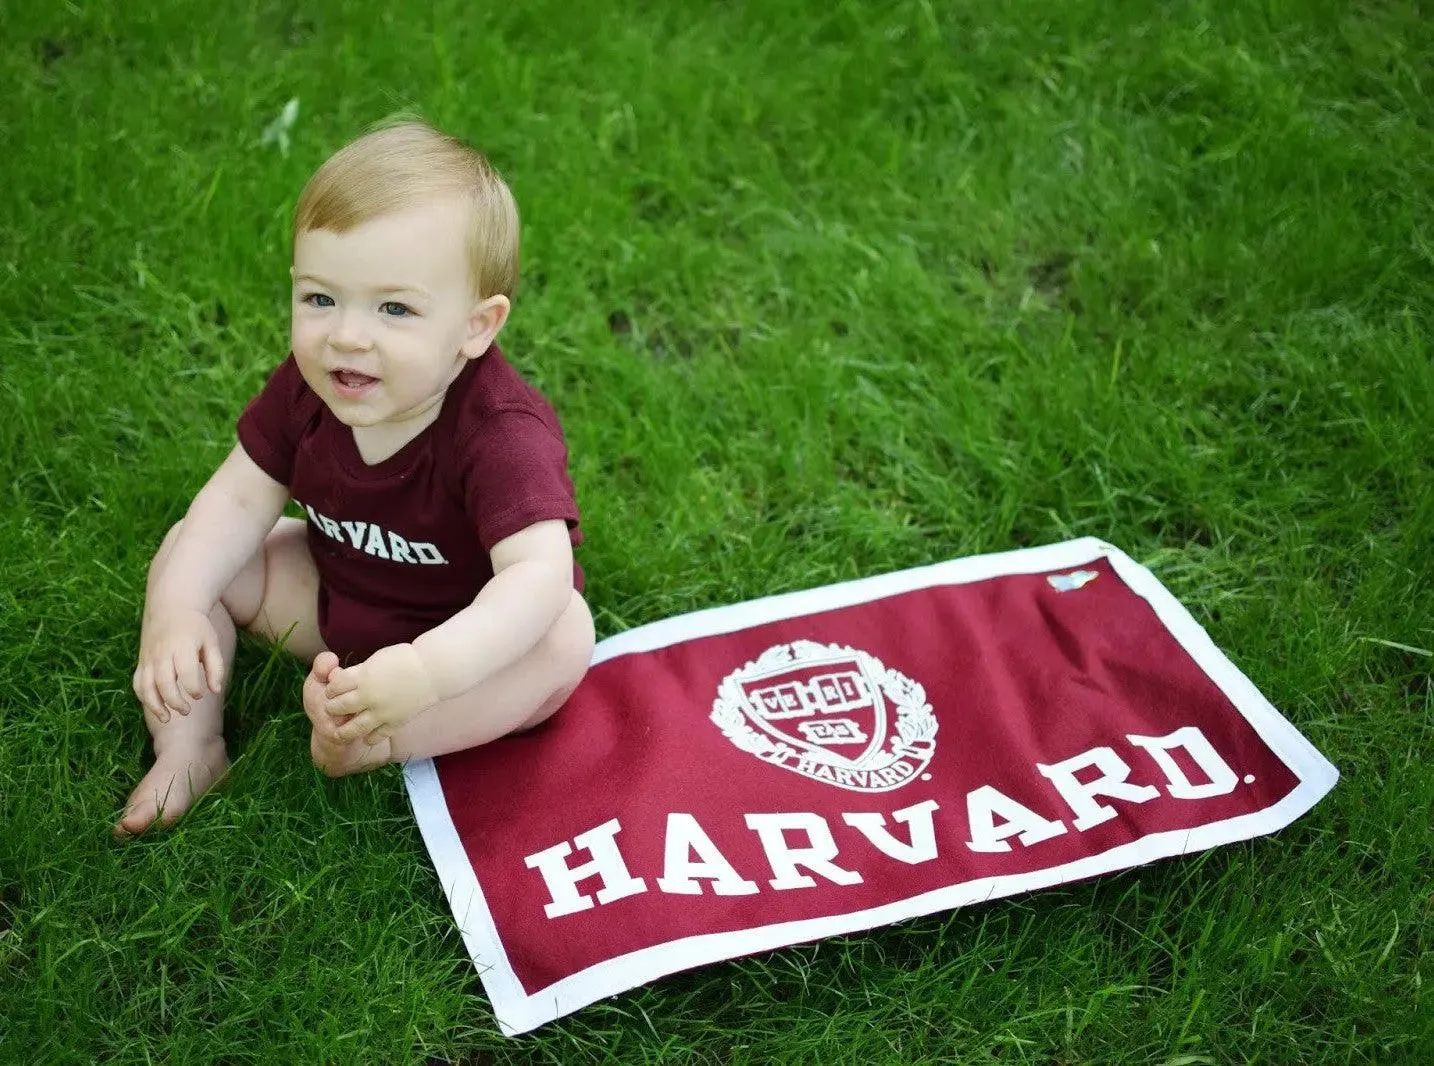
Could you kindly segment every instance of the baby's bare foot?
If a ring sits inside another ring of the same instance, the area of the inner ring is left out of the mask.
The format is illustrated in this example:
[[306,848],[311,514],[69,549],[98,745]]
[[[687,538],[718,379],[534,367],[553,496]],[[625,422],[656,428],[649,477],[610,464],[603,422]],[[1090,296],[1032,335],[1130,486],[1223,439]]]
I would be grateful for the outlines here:
[[315,766],[328,776],[335,778],[368,771],[388,763],[391,758],[391,742],[387,737],[370,747],[361,737],[347,742],[327,737],[314,730],[311,737],[311,755]]
[[113,830],[115,838],[123,839],[140,834],[157,821],[163,827],[169,827],[205,792],[213,786],[228,768],[229,764],[223,738],[213,737],[194,746],[178,745],[158,753],[154,765],[129,796],[125,813]]

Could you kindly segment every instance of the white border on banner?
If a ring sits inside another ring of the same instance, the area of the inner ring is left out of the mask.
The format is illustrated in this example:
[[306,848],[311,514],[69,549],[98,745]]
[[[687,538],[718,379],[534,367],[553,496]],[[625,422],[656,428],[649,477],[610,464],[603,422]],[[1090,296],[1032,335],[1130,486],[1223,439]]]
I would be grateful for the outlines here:
[[892,573],[695,612],[639,627],[604,640],[594,649],[593,665],[624,655],[649,651],[699,637],[722,635],[761,624],[851,606],[918,589],[975,582],[995,577],[1064,570],[1106,558],[1126,585],[1150,604],[1163,624],[1299,781],[1295,789],[1270,808],[1187,830],[1156,833],[1070,863],[1023,874],[987,878],[951,886],[866,910],[671,941],[600,962],[528,996],[506,955],[490,911],[447,808],[433,760],[415,760],[403,768],[415,818],[501,1029],[509,1035],[524,1033],[605,998],[683,970],[800,943],[865,930],[916,917],[1108,873],[1278,831],[1300,817],[1333,788],[1338,770],[1278,712],[1213,642],[1194,618],[1149,570],[1106,541],[1087,537],[1051,545],[953,560]]

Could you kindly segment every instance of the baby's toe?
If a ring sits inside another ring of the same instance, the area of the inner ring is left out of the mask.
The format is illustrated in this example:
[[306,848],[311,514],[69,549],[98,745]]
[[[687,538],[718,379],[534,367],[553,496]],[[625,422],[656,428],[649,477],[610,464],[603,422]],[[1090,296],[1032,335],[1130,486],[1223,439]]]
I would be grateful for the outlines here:
[[141,802],[129,807],[113,828],[112,833],[115,839],[124,840],[140,835],[155,821],[156,811],[154,804]]

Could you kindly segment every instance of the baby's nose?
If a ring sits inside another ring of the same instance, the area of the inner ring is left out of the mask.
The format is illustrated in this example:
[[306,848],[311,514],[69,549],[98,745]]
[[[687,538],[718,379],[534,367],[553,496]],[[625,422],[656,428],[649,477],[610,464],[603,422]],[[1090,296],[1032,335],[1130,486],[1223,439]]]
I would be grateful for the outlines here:
[[329,336],[330,345],[336,349],[349,350],[360,350],[369,346],[371,341],[361,315],[353,312],[344,312],[339,315]]

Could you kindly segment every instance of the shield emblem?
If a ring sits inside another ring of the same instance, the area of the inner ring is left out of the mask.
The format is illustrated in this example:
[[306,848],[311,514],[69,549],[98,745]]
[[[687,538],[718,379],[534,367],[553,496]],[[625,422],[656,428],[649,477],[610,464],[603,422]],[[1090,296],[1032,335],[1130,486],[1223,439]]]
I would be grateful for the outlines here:
[[848,653],[826,657],[802,658],[766,671],[746,675],[740,679],[742,709],[748,721],[768,735],[808,755],[813,760],[851,769],[861,768],[866,759],[883,748],[888,731],[888,706],[877,678],[871,675],[860,660]]

